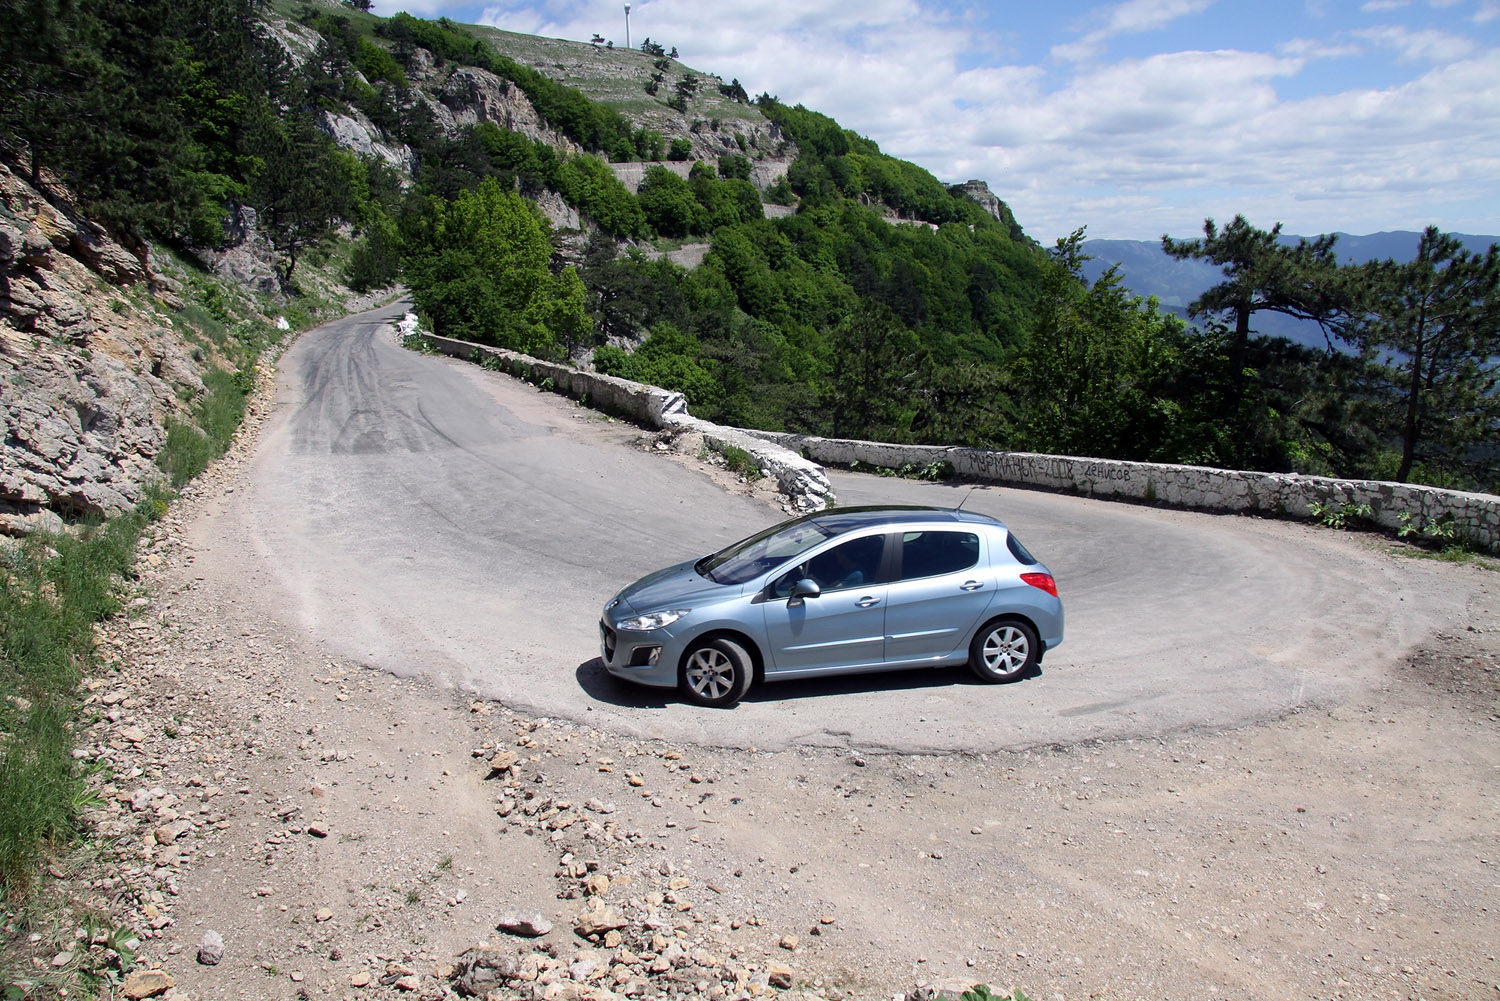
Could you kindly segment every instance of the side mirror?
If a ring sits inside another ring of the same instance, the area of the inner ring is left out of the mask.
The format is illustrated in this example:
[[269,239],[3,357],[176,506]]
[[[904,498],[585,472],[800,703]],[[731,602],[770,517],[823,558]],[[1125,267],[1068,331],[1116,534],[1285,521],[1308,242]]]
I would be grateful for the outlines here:
[[804,598],[817,597],[821,594],[821,588],[817,582],[809,578],[803,578],[796,581],[792,587],[788,602],[788,607],[802,605]]

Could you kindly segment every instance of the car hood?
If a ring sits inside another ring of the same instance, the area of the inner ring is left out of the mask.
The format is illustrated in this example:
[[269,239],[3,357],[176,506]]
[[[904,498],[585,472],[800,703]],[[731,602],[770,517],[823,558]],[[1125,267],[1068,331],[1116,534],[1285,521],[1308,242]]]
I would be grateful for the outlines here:
[[642,613],[679,605],[690,607],[700,601],[719,600],[731,594],[738,594],[742,588],[715,583],[697,574],[694,569],[697,560],[690,560],[652,573],[623,589],[616,597],[617,609],[627,609],[632,612]]

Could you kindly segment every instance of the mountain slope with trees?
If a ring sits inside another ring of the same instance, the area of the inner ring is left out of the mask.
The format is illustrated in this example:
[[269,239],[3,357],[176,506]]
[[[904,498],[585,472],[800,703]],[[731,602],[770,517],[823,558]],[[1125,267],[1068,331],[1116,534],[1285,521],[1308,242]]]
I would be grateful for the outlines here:
[[[1029,239],[1002,201],[986,206],[821,114],[687,68],[657,40],[631,52],[596,43],[543,40],[402,14],[382,19],[348,4],[213,0],[7,3],[0,146],[18,171],[59,178],[127,245],[162,240],[209,260],[250,231],[272,247],[279,284],[294,288],[302,259],[353,237],[346,280],[357,289],[404,281],[436,330],[680,388],[701,416],[765,429],[1355,476],[1388,476],[1491,489],[1496,485],[1491,258],[1460,255],[1441,233],[1430,234],[1428,268],[1341,264],[1334,237],[1291,244],[1244,221],[1165,246],[1187,268],[1208,263],[1223,279],[1185,306],[1190,324],[1126,289],[1115,269],[1091,272],[1081,231],[1046,252]],[[1256,335],[1250,318],[1275,312],[1325,321],[1322,348]],[[1460,272],[1473,273],[1437,330],[1410,305]],[[707,244],[700,266],[687,271],[659,258],[684,239]]]

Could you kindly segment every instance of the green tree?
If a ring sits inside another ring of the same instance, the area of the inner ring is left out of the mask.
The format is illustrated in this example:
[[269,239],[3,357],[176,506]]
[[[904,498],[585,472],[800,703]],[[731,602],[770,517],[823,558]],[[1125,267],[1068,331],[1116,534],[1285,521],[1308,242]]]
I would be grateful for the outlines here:
[[738,154],[725,153],[720,155],[718,159],[718,173],[721,178],[728,179],[739,179],[747,181],[751,180],[752,170],[752,165],[746,157]]
[[51,158],[66,143],[57,126],[73,119],[81,102],[79,84],[88,76],[85,17],[74,0],[3,0],[0,4],[0,132],[10,157],[27,159],[30,184],[40,190],[42,168],[52,166]]
[[317,128],[311,114],[291,114],[285,119],[278,118],[263,102],[250,109],[255,121],[249,140],[261,164],[251,184],[251,199],[258,213],[260,227],[283,260],[282,282],[290,285],[298,259],[306,251],[331,237],[336,222],[351,215],[348,167],[330,138]]
[[[551,253],[544,222],[533,204],[489,177],[477,189],[461,192],[451,201],[435,197],[405,235],[403,269],[418,308],[433,321],[439,334],[487,343],[549,358],[560,352],[552,330],[568,331],[572,306],[582,313],[582,300],[568,278],[561,289],[548,269]],[[553,302],[560,293],[567,302],[560,308]]]
[[647,218],[642,203],[629,192],[602,160],[586,153],[567,157],[556,170],[555,188],[567,202],[608,232],[622,238],[633,238],[646,235]]
[[1252,319],[1255,312],[1268,311],[1319,323],[1327,336],[1338,332],[1349,317],[1348,289],[1333,253],[1337,235],[1327,235],[1289,245],[1280,239],[1280,222],[1267,231],[1256,229],[1241,214],[1220,231],[1211,218],[1204,222],[1204,238],[1178,241],[1166,235],[1161,238],[1164,252],[1177,259],[1205,259],[1222,268],[1226,280],[1206,291],[1189,306],[1189,316],[1213,315],[1225,319],[1229,329],[1230,395],[1235,404],[1244,395],[1246,354],[1252,331]]
[[570,357],[595,344],[593,324],[586,311],[586,290],[576,268],[569,266],[553,277],[548,299],[542,309],[542,321],[557,343],[561,345],[566,355]]
[[858,309],[830,332],[833,359],[826,396],[834,436],[891,441],[906,441],[917,412],[914,390],[925,358],[920,341],[888,307],[873,303],[862,303]]
[[169,235],[187,226],[198,193],[187,177],[199,152],[189,141],[180,99],[188,74],[183,49],[174,35],[172,8],[166,2],[7,0],[0,4],[0,148],[6,148],[14,162],[27,162],[31,183],[41,188],[44,168],[53,170],[96,218],[121,235],[149,229]]
[[1447,470],[1474,464],[1466,451],[1485,442],[1490,446],[1479,482],[1493,486],[1497,458],[1493,449],[1500,423],[1500,249],[1494,244],[1482,255],[1465,251],[1457,238],[1428,226],[1421,238],[1414,260],[1374,262],[1359,269],[1364,292],[1360,321],[1349,337],[1372,360],[1381,395],[1391,401],[1401,454],[1393,478],[1405,483],[1419,464]]
[[663,320],[654,325],[641,345],[634,353],[628,354],[616,347],[601,347],[595,356],[595,366],[602,372],[681,392],[695,412],[712,413],[725,395],[712,362],[704,360],[698,339]]
[[1083,229],[1057,242],[1044,276],[1034,325],[1026,349],[1014,363],[1013,383],[1019,396],[1020,445],[1032,451],[1129,459],[1163,458],[1171,443],[1176,406],[1161,393],[1164,384],[1176,370],[1181,322],[1158,311],[1155,302],[1131,295],[1122,285],[1113,267],[1091,285],[1080,276],[1087,257],[1082,251]]
[[649,225],[663,236],[680,238],[703,231],[707,222],[706,215],[696,199],[687,181],[664,167],[654,166],[648,168],[638,190],[637,197]]
[[394,220],[378,207],[370,215],[365,224],[363,234],[353,247],[346,277],[347,284],[358,292],[387,287],[396,281],[400,274],[401,242],[398,228]]
[[730,84],[719,84],[718,88],[721,94],[736,102],[748,104],[750,99],[747,93],[736,77]]

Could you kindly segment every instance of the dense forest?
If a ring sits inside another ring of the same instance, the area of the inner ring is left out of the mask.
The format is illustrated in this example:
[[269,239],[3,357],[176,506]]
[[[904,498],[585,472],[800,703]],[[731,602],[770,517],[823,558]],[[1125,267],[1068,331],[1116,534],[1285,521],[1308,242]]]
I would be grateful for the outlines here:
[[[1500,491],[1500,261],[1494,248],[1478,256],[1430,228],[1414,260],[1341,265],[1331,236],[1290,246],[1240,217],[1188,239],[1163,238],[1167,253],[1212,261],[1224,279],[1192,306],[1190,326],[1125,290],[1116,274],[1083,279],[1082,230],[1044,250],[1028,238],[1003,204],[997,218],[964,194],[818,113],[763,94],[752,102],[796,156],[783,178],[763,191],[750,180],[761,150],[744,146],[694,163],[688,177],[651,166],[635,194],[617,180],[609,162],[684,159],[686,140],[654,131],[498,52],[461,25],[400,15],[383,20],[350,6],[301,6],[290,15],[314,49],[295,61],[270,25],[278,15],[259,0],[0,0],[0,157],[40,188],[54,178],[127,243],[153,239],[190,251],[224,244],[227,218],[252,209],[290,290],[305,254],[336,239],[356,239],[345,280],[359,289],[406,283],[426,320],[439,332],[584,364],[685,392],[695,413],[725,423],[819,434],[1402,480]],[[417,66],[477,66],[523,92],[543,121],[582,151],[567,152],[488,122],[444,129],[414,76]],[[411,175],[337,147],[325,126],[327,112],[356,113],[413,155]],[[1328,345],[1319,351],[1255,334],[1255,316],[1269,310],[1318,322]],[[585,233],[555,234],[533,203],[545,194],[574,208]],[[709,244],[701,265],[688,271],[645,250],[687,239]],[[692,93],[686,76],[662,106],[685,107]],[[766,203],[794,209],[768,218]]]

